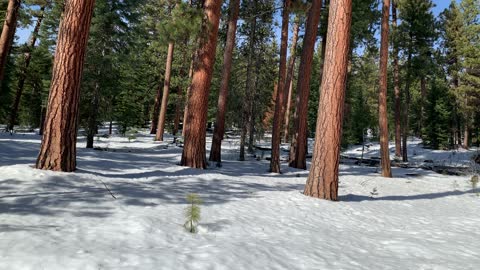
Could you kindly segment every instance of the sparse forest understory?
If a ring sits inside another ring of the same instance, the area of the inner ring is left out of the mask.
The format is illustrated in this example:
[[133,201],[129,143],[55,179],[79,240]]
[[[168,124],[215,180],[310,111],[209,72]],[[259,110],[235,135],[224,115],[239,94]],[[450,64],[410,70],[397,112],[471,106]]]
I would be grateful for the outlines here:
[[[477,186],[480,162],[480,0],[454,0],[441,11],[435,8],[437,0],[77,0],[1,0],[0,5],[0,187],[0,215],[7,215],[10,225],[0,224],[0,234],[14,231],[13,239],[32,236],[15,224],[20,214],[26,216],[27,231],[37,231],[33,216],[41,215],[42,230],[70,225],[66,223],[48,225],[45,216],[73,216],[86,221],[75,228],[83,231],[97,218],[115,217],[110,229],[118,227],[117,234],[127,234],[125,226],[145,233],[148,229],[158,240],[163,238],[152,224],[160,220],[148,219],[156,208],[166,215],[183,203],[185,193],[200,193],[212,223],[200,226],[201,244],[208,245],[211,235],[226,240],[230,227],[236,236],[225,242],[234,251],[236,238],[250,231],[260,243],[262,257],[294,235],[318,248],[312,228],[319,223],[358,233],[346,255],[353,264],[322,262],[320,268],[358,269],[354,265],[375,268],[398,268],[397,262],[404,261],[403,269],[467,266],[479,265],[478,258],[468,252],[478,249],[479,243],[466,235],[480,236],[472,224],[478,224]],[[212,254],[193,254],[203,268],[229,266],[239,258],[239,269],[263,268],[246,252],[222,262],[204,260]],[[312,268],[311,253],[304,261],[300,255],[292,261],[281,260],[283,249],[274,249],[274,269]],[[351,257],[371,250],[391,260],[380,266],[373,256],[354,261]],[[317,208],[328,219],[338,212],[342,218],[327,221],[317,216],[298,227]],[[89,268],[116,267],[120,262],[94,260]],[[250,212],[235,221],[220,205],[226,205],[233,213]],[[105,191],[123,207],[99,200]],[[395,237],[391,240],[379,226],[369,230],[371,224],[383,224]],[[118,218],[133,215],[140,208],[139,223]],[[232,223],[258,223],[262,226],[245,229]],[[343,250],[322,244],[335,257]],[[308,197],[344,202],[334,206]],[[135,257],[118,259],[128,265],[135,265]],[[146,269],[158,269],[156,260],[151,258]],[[328,240],[329,235],[346,236],[337,231],[321,233]],[[112,247],[103,235],[99,248]],[[194,247],[176,234],[180,246]],[[277,221],[266,209],[281,211]],[[79,268],[70,261],[58,269]],[[24,247],[16,243],[11,252],[20,252]],[[162,220],[159,224],[173,230],[172,224]],[[72,241],[85,245],[88,241],[72,237]],[[279,231],[282,237],[257,229]],[[83,245],[80,258],[91,252]],[[418,212],[419,218],[405,209],[412,207]],[[447,215],[423,217],[446,210]],[[302,243],[290,243],[298,253]],[[8,255],[11,270],[17,260]],[[51,269],[52,262],[45,261],[45,269]],[[76,252],[67,244],[66,253]],[[412,223],[405,223],[405,218],[417,219]],[[87,235],[94,240],[100,232]],[[192,269],[191,265],[184,264],[179,268]],[[174,268],[171,260],[164,269]],[[71,205],[78,215],[68,212]],[[392,250],[380,250],[383,244]],[[161,244],[169,247],[171,239]],[[436,244],[435,252],[427,248]],[[362,233],[371,234],[362,240]]]

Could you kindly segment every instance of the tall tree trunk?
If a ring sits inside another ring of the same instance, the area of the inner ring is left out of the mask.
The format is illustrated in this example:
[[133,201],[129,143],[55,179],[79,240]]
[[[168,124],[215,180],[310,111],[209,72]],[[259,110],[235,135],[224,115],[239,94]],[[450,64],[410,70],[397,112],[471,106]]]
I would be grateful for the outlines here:
[[280,50],[279,76],[277,96],[276,99],[272,133],[272,145],[270,167],[270,172],[280,173],[280,153],[281,133],[284,116],[284,107],[286,95],[287,95],[285,85],[286,63],[288,40],[289,8],[290,10],[291,0],[284,0],[284,5],[282,15],[281,45]]
[[[393,53],[393,66],[394,86],[395,108],[394,116],[395,122],[395,154],[396,158],[400,158],[402,156],[401,139],[401,135],[402,131],[401,126],[401,99],[399,62],[398,49],[398,45],[396,36],[392,39]],[[392,23],[394,34],[397,29],[397,0],[392,0]]]
[[170,84],[172,66],[174,49],[174,43],[170,42],[168,46],[167,60],[166,65],[164,80],[164,84],[163,91],[162,100],[159,117],[155,140],[158,141],[163,141],[164,129],[165,129],[166,113],[168,104],[168,100]]
[[[96,81],[94,88],[93,95],[89,112],[88,121],[87,125],[88,124],[86,140],[86,148],[93,148],[94,144],[94,136],[98,133],[97,130],[98,129],[97,122],[97,117],[99,109],[100,89],[99,83],[97,82]],[[100,78],[100,72],[98,72],[98,78]]]
[[11,131],[13,130],[16,120],[25,82],[26,81],[28,69],[31,61],[32,52],[35,47],[35,45],[37,38],[44,16],[45,5],[42,5],[40,9],[40,15],[37,17],[37,21],[29,41],[27,45],[26,51],[24,54],[24,61],[19,78],[15,99],[11,110],[9,123],[7,129]]
[[288,143],[290,136],[290,119],[291,109],[293,94],[293,79],[292,79],[289,84],[289,87],[287,101],[285,117],[284,132],[284,142],[287,143]]
[[229,6],[229,16],[227,37],[223,60],[224,61],[217,108],[217,112],[209,160],[214,162],[221,163],[221,147],[225,129],[225,117],[227,105],[228,89],[228,85],[230,78],[232,63],[232,57],[235,44],[235,38],[240,4],[240,0],[231,0]]
[[284,91],[289,94],[286,100],[286,105],[283,107],[286,107],[285,113],[284,128],[284,142],[287,143],[289,139],[289,126],[291,106],[293,87],[294,68],[296,59],[296,50],[298,38],[299,30],[299,21],[300,19],[298,14],[294,22],[293,30],[293,34],[290,52],[290,59],[288,65],[287,76],[285,86],[289,89]]
[[160,83],[157,88],[154,104],[153,108],[152,117],[151,123],[150,134],[156,134],[158,125],[158,120],[162,98],[162,89],[160,85]]
[[402,139],[402,161],[404,162],[408,162],[408,147],[407,142],[409,130],[409,111],[411,98],[410,94],[411,66],[411,60],[412,56],[411,53],[411,49],[410,47],[409,52],[407,58],[407,74],[405,82],[405,102],[403,116],[403,129],[402,134],[403,132]]
[[36,168],[41,169],[70,172],[76,170],[76,150],[78,110],[80,91],[80,83],[83,70],[89,30],[91,22],[95,0],[66,0],[59,29],[48,106],[47,114],[40,152],[36,164]]
[[390,160],[389,143],[388,121],[387,98],[387,87],[388,49],[389,45],[388,41],[389,29],[389,22],[390,0],[383,0],[382,18],[381,25],[381,46],[380,50],[379,87],[379,119],[380,141],[381,166],[382,170],[382,177],[392,177]]
[[[251,114],[252,112],[251,107],[253,102],[254,88],[253,70],[254,66],[253,63],[255,48],[256,21],[256,17],[252,17],[251,21],[249,37],[249,44],[247,66],[245,88],[245,98],[243,103],[243,107],[242,124],[242,131],[240,143],[240,155],[239,160],[244,162],[245,158],[245,147],[247,132],[251,130]],[[254,4],[256,8],[257,1],[253,1],[253,6]],[[249,151],[251,148],[249,144]]]
[[220,16],[220,12],[222,1],[214,0],[205,0],[204,5],[204,10],[206,21],[203,25],[204,36],[209,38],[203,39],[198,50],[198,59],[196,67],[195,65],[190,97],[188,103],[188,111],[187,122],[183,152],[181,161],[181,165],[196,168],[207,168],[205,148],[206,138],[206,127],[208,107],[208,100],[213,70],[215,59],[215,55]]
[[334,201],[338,200],[338,178],[342,125],[343,109],[345,94],[348,59],[349,53],[352,4],[352,0],[331,0],[329,14],[327,40],[324,71],[322,82],[317,122],[316,127],[315,144],[311,168],[305,187],[304,194],[310,196]]
[[7,11],[1,35],[0,36],[0,89],[4,78],[5,70],[8,58],[10,51],[14,38],[17,24],[17,20],[19,9],[21,4],[21,0],[9,0]]
[[[183,121],[182,128],[182,137],[186,137],[185,136],[188,114],[188,102],[190,98],[192,84],[190,83],[189,84],[186,90],[185,101],[184,109],[184,113],[182,123]],[[196,60],[196,53],[192,53],[192,58],[190,62],[189,77],[189,82],[190,82],[192,81],[194,68],[194,64]]]
[[294,125],[295,132],[293,136],[291,150],[295,151],[291,155],[289,166],[301,169],[306,169],[307,130],[308,126],[307,120],[308,116],[308,102],[310,91],[310,80],[312,68],[313,55],[315,47],[315,42],[318,30],[318,26],[320,18],[322,6],[322,0],[314,0],[308,14],[305,33],[303,48],[300,62],[298,78],[302,78],[297,80],[297,90],[296,117]]

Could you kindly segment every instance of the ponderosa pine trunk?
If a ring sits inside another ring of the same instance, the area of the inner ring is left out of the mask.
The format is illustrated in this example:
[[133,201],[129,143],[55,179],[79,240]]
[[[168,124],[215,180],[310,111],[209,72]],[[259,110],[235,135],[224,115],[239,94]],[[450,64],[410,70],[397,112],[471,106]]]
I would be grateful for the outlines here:
[[41,149],[36,164],[36,168],[40,169],[70,172],[76,170],[76,152],[78,108],[80,93],[80,85],[88,38],[95,0],[66,0],[64,4],[64,8],[58,34],[54,64],[49,97],[47,113],[42,140]]
[[387,98],[387,90],[388,56],[388,49],[389,45],[388,41],[389,31],[389,22],[390,0],[383,0],[381,27],[381,44],[380,51],[379,84],[379,112],[378,110],[379,115],[380,149],[382,176],[385,177],[392,177],[390,160],[389,143],[388,121]]
[[284,107],[286,95],[287,95],[285,85],[286,67],[286,63],[288,44],[288,29],[291,0],[284,0],[284,5],[282,15],[281,45],[280,50],[279,72],[278,89],[275,104],[275,109],[273,121],[272,136],[272,141],[270,167],[270,172],[280,173],[280,153],[281,133],[284,116]]
[[285,106],[286,110],[285,109],[284,132],[284,142],[288,144],[289,136],[290,116],[291,106],[293,91],[293,85],[294,69],[296,58],[296,50],[298,38],[299,30],[299,21],[300,19],[298,14],[294,22],[293,30],[293,34],[290,52],[290,57],[288,65],[286,82],[284,87],[288,87],[288,90],[285,90],[286,93],[288,93]]
[[395,108],[394,116],[395,126],[395,154],[396,158],[400,158],[402,156],[401,137],[402,130],[401,127],[401,92],[400,87],[399,54],[398,43],[397,43],[395,30],[397,30],[397,13],[396,8],[397,4],[397,0],[392,0],[392,26],[394,33],[394,38],[392,39],[393,53],[393,58],[394,94],[395,102],[394,100]]
[[163,92],[161,87],[159,83],[157,89],[154,104],[153,108],[152,117],[151,123],[150,134],[156,134],[158,125],[158,118],[160,111],[160,107],[162,100],[162,94]]
[[231,75],[232,59],[233,52],[235,45],[235,40],[238,16],[239,14],[240,0],[231,0],[229,6],[229,16],[227,37],[223,59],[223,68],[217,107],[217,112],[209,160],[214,162],[221,163],[221,147],[225,130],[225,119],[227,104],[228,90],[228,86]]
[[169,42],[168,49],[166,65],[164,80],[164,84],[163,91],[162,100],[159,117],[158,118],[158,123],[155,140],[158,141],[163,141],[164,130],[165,128],[166,114],[168,103],[169,92],[171,76],[173,58],[174,50],[174,42]]
[[27,76],[28,69],[31,61],[32,52],[35,47],[36,40],[43,20],[44,16],[45,5],[42,5],[40,9],[40,14],[37,18],[37,21],[29,41],[27,45],[26,51],[24,54],[24,62],[20,72],[18,84],[14,102],[11,109],[9,122],[7,130],[12,131],[14,127],[17,117],[19,106],[25,83]]
[[352,8],[352,0],[331,0],[330,4],[328,25],[327,42],[324,71],[321,88],[315,138],[315,144],[311,168],[305,187],[304,194],[310,196],[334,201],[338,200],[338,179],[343,111],[345,96],[350,39],[350,35]]
[[180,165],[205,169],[207,165],[205,149],[206,137],[206,130],[208,106],[208,100],[212,76],[214,65],[221,6],[222,1],[218,0],[205,0],[203,7],[206,20],[203,25],[202,30],[206,39],[202,39],[200,46],[197,52],[198,60],[194,68],[194,72],[192,80],[190,97],[188,101],[188,110],[187,123],[183,151]]
[[15,34],[19,9],[21,4],[21,0],[9,0],[6,14],[4,23],[0,37],[0,88],[4,78],[5,70],[7,62],[11,47],[12,46]]
[[294,126],[294,132],[291,148],[294,152],[290,156],[289,166],[300,169],[306,169],[307,144],[308,112],[308,103],[310,91],[310,80],[312,68],[313,55],[315,47],[315,40],[316,40],[322,7],[322,0],[313,0],[312,5],[308,13],[304,40],[298,75],[301,79],[297,80],[297,92],[296,115]]

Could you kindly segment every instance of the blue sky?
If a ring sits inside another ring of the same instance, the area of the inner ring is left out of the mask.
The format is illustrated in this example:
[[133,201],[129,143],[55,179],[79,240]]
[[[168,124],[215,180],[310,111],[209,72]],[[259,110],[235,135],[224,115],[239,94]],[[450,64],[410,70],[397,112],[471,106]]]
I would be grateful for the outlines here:
[[[19,43],[23,43],[27,41],[29,37],[33,27],[30,27],[26,28],[18,29],[17,32],[18,41]],[[448,7],[451,1],[449,0],[433,0],[433,1],[436,6],[433,10],[433,11],[436,16],[446,8]]]

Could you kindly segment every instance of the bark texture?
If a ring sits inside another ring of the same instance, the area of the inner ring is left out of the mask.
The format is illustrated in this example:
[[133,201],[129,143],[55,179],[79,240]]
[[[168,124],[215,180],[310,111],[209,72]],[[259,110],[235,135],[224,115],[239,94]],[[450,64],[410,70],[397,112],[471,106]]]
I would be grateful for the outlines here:
[[77,125],[80,85],[89,31],[95,0],[66,0],[59,29],[54,63],[52,80],[50,90],[47,113],[42,140],[41,149],[36,164],[36,168],[41,169],[70,172],[76,170],[76,153]]
[[1,35],[0,36],[0,87],[4,77],[8,56],[14,39],[16,28],[19,9],[21,4],[21,0],[9,0],[8,2],[7,11]]
[[294,23],[293,30],[293,34],[290,52],[290,59],[288,65],[287,76],[286,80],[285,87],[288,87],[288,90],[285,90],[288,95],[286,101],[285,109],[284,132],[284,142],[287,143],[289,139],[289,135],[290,117],[291,106],[293,87],[294,70],[296,58],[296,50],[299,32],[299,17],[297,16]]
[[379,85],[379,119],[380,141],[380,151],[381,159],[382,177],[392,177],[390,160],[389,145],[388,119],[387,102],[387,85],[388,51],[389,22],[390,0],[383,0],[381,28],[381,45],[380,52]]
[[[400,85],[399,58],[398,54],[399,54],[398,44],[394,35],[393,46],[393,62],[394,90],[394,94],[395,102],[394,100],[395,108],[394,116],[395,126],[395,155],[398,159],[402,156],[401,141],[401,135],[402,131],[401,128],[401,96]],[[396,31],[397,27],[397,13],[396,8],[397,4],[397,0],[392,0],[392,22],[393,30]]]
[[292,152],[289,165],[291,167],[302,169],[306,169],[307,141],[307,132],[308,124],[307,120],[308,116],[308,102],[310,91],[310,80],[312,68],[313,55],[315,47],[315,42],[318,30],[318,26],[322,7],[322,0],[313,0],[312,5],[309,11],[307,19],[304,41],[299,70],[299,79],[297,82],[297,88],[296,116],[294,126],[294,132],[291,149]]
[[275,105],[272,134],[272,146],[270,166],[270,172],[280,173],[280,153],[281,133],[285,110],[284,106],[286,95],[287,95],[285,86],[286,64],[288,41],[289,8],[290,10],[291,0],[285,0],[282,15],[281,45],[280,50],[279,77],[278,84],[278,88]]
[[25,83],[27,76],[28,69],[31,61],[32,53],[33,49],[34,49],[37,38],[44,16],[45,4],[40,9],[40,14],[37,18],[37,21],[29,41],[27,45],[26,51],[24,54],[24,61],[23,66],[20,73],[14,103],[13,103],[10,115],[9,123],[7,129],[12,132],[17,118],[19,106]]
[[[182,133],[182,137],[185,137],[187,123],[188,113],[188,100],[190,99],[191,89],[192,86],[190,82],[186,90],[186,95],[184,109],[183,122]],[[196,57],[196,53],[192,54],[192,58],[190,62],[189,77],[189,81],[191,81],[193,76],[194,65]]]
[[163,90],[162,100],[159,117],[158,118],[158,124],[156,132],[155,141],[163,141],[164,129],[165,129],[166,113],[167,110],[169,93],[171,76],[173,58],[174,48],[174,42],[169,42],[168,49],[166,65]]
[[192,80],[190,97],[188,101],[188,111],[184,145],[181,162],[181,165],[196,168],[207,168],[205,148],[206,138],[206,128],[208,105],[208,99],[212,76],[215,59],[215,55],[220,16],[220,12],[222,1],[216,0],[205,0],[203,8],[206,20],[204,24],[203,29],[206,38],[201,42],[197,52],[198,60],[194,68],[194,72]]
[[229,16],[227,37],[223,61],[224,61],[217,108],[217,112],[209,160],[219,163],[221,162],[221,146],[225,130],[225,118],[227,105],[228,89],[228,85],[230,78],[232,63],[232,56],[235,45],[235,38],[238,18],[239,14],[240,0],[231,0],[229,8]]
[[332,0],[330,4],[324,72],[322,82],[316,130],[315,144],[311,168],[305,188],[304,193],[305,195],[334,201],[338,200],[338,177],[343,110],[345,95],[350,38],[352,0]]

